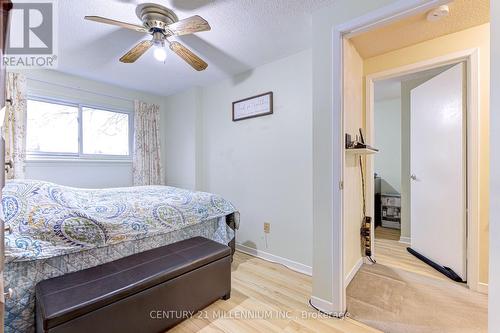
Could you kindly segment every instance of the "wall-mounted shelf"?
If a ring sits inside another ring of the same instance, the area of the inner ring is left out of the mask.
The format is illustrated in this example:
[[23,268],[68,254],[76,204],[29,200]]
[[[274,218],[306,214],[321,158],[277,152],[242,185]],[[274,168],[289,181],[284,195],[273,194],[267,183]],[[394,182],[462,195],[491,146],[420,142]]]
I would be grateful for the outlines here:
[[346,148],[345,151],[346,155],[369,155],[377,153],[378,151],[377,149],[369,148]]

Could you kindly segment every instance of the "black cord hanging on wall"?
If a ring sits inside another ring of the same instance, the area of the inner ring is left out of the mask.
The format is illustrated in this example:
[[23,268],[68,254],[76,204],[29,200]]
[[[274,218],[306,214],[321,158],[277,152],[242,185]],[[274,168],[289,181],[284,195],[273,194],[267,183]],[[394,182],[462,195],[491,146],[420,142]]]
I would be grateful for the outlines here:
[[[361,156],[359,156],[359,164],[361,177],[362,189],[363,211],[363,216],[361,228],[360,232],[361,236],[362,245],[364,250],[364,254],[371,262],[375,263],[375,259],[371,258],[372,253],[371,248],[371,234],[372,218],[366,215],[366,201],[365,182],[363,165]],[[361,142],[364,144],[364,138],[361,127],[359,130]]]

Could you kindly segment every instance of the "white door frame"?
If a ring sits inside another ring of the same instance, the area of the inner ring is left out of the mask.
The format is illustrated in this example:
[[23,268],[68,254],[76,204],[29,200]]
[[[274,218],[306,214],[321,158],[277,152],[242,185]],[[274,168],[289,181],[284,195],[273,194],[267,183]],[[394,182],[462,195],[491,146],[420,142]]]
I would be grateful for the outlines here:
[[[466,156],[466,205],[465,209],[466,223],[466,252],[467,260],[466,264],[467,284],[470,289],[478,291],[479,287],[479,161],[479,99],[478,95],[479,89],[479,74],[478,48],[473,48],[438,57],[372,74],[366,76],[366,135],[369,142],[374,142],[374,82],[398,77],[448,65],[464,62],[466,63],[467,100],[466,109]],[[367,158],[366,173],[368,179],[373,179],[374,169],[374,157]],[[374,196],[373,180],[367,191],[367,199],[373,201]],[[370,216],[374,216],[373,202],[370,206]],[[375,256],[374,237],[372,237],[372,252]],[[372,222],[372,236],[374,231],[374,222]]]
[[339,25],[333,27],[332,32],[332,125],[333,132],[332,137],[333,150],[332,155],[332,192],[333,196],[332,205],[332,259],[332,303],[327,306],[319,303],[313,304],[326,312],[337,314],[343,314],[346,310],[346,287],[344,279],[345,274],[343,266],[344,258],[343,229],[343,192],[344,140],[343,93],[343,39],[352,37],[357,34],[371,30],[375,28],[436,7],[451,2],[451,0],[400,0]]

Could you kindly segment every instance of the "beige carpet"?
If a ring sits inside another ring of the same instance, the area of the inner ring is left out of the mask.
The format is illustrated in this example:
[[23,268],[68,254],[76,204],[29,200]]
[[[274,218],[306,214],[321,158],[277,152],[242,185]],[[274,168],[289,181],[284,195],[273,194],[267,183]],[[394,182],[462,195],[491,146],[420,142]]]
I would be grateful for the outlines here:
[[462,285],[446,280],[442,280],[396,268],[377,264],[363,266],[347,288],[347,301],[350,317],[363,323],[388,333],[426,333],[430,332],[449,333],[487,332],[487,296],[469,290]]

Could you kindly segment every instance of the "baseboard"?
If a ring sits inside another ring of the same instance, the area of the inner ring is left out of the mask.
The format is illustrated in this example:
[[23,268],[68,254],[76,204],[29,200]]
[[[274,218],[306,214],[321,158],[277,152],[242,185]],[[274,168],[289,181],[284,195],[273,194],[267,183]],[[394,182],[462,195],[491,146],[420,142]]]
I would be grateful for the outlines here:
[[361,267],[364,261],[363,262],[363,258],[359,258],[358,260],[347,276],[346,276],[344,284],[346,288],[348,286],[358,271]]
[[488,294],[488,284],[486,283],[478,282],[477,289],[477,291],[484,294]]
[[317,310],[321,311],[321,312],[337,318],[344,318],[346,315],[347,311],[345,310],[340,312],[336,311],[335,311],[333,303],[314,296],[311,296],[310,303],[311,306]]
[[262,259],[268,261],[276,263],[281,264],[294,271],[311,276],[312,276],[312,267],[281,257],[272,254],[240,244],[236,244],[236,249],[242,252]]
[[335,313],[333,303],[314,296],[313,297],[312,295],[310,300],[312,305],[319,310],[325,313],[334,315],[333,314]]
[[404,244],[411,245],[411,238],[409,237],[402,237],[401,235],[399,242]]

